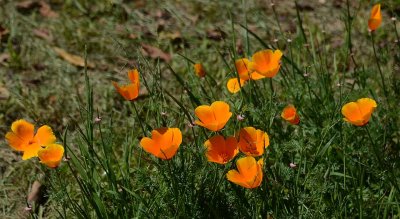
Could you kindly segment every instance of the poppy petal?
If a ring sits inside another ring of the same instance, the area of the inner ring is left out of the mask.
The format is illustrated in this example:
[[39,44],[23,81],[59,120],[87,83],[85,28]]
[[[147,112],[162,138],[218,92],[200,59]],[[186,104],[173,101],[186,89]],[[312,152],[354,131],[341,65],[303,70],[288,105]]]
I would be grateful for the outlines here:
[[54,135],[52,130],[49,126],[45,125],[38,129],[36,134],[34,138],[35,142],[39,144],[40,146],[44,146],[49,145],[55,143],[56,139],[55,135]]
[[236,78],[232,78],[228,80],[227,84],[227,88],[230,93],[238,93],[236,92],[240,91],[241,87],[243,87],[246,83],[247,82],[241,79],[240,78],[240,83],[239,85],[239,80]]
[[25,160],[29,159],[33,157],[37,157],[38,156],[38,152],[42,147],[41,145],[37,143],[32,143],[34,144],[30,144],[24,149],[22,159]]
[[29,144],[33,139],[34,133],[34,125],[24,120],[18,120],[14,122],[13,122],[11,126],[11,128],[12,132],[8,132],[5,137],[8,142],[12,148],[18,151],[23,151]]
[[55,168],[58,167],[62,159],[64,152],[64,147],[58,144],[52,144],[45,147],[46,148],[41,148],[38,152],[38,156],[40,160],[40,162],[46,165],[51,168]]

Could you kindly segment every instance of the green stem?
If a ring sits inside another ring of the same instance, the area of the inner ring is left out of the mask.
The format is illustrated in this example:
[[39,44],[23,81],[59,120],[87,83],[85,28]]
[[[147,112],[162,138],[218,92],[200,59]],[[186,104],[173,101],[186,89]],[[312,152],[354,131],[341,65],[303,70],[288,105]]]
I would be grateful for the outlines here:
[[374,39],[374,34],[375,33],[371,32],[371,38],[373,50],[375,59],[381,79],[384,92],[386,99],[387,102],[388,100],[388,93],[386,88],[386,84],[385,83],[384,78],[379,61],[376,51]]

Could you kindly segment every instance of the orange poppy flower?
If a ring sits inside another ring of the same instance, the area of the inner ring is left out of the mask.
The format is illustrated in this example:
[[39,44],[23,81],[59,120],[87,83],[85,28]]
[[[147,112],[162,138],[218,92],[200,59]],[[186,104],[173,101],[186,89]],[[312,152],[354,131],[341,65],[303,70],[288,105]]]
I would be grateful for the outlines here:
[[230,93],[237,93],[241,88],[242,87],[246,84],[246,81],[241,79],[240,77],[240,84],[239,86],[239,82],[237,78],[232,78],[230,79],[229,79],[227,84],[227,88]]
[[346,104],[342,107],[342,113],[345,117],[344,119],[345,121],[357,126],[363,126],[367,124],[373,112],[377,106],[377,104],[373,99],[367,98],[362,98],[357,100],[357,102],[350,102]]
[[280,68],[280,60],[283,54],[280,50],[277,50],[273,51],[268,49],[269,50],[263,50],[255,53],[252,57],[253,62],[251,64],[251,69],[252,69],[262,76],[270,78],[274,77],[278,72]]
[[198,63],[194,64],[194,66],[195,72],[197,76],[203,78],[201,77],[205,77],[206,73],[204,68],[202,64]]
[[229,137],[225,139],[223,136],[217,135],[211,138],[204,143],[207,149],[206,155],[208,159],[208,161],[217,163],[221,164],[225,164],[234,158],[238,153],[237,142],[235,137]]
[[239,135],[239,141],[238,145],[240,150],[241,151],[248,156],[260,156],[264,153],[264,149],[268,147],[269,145],[269,135],[261,130],[250,127],[245,127],[240,130]]
[[211,106],[205,105],[198,106],[195,110],[195,114],[200,119],[195,121],[195,124],[206,128],[212,131],[217,131],[222,129],[228,121],[232,115],[231,111],[230,113],[230,108],[228,104],[222,101],[216,101],[211,104]]
[[135,69],[128,72],[128,76],[131,82],[131,84],[120,86],[115,82],[113,81],[112,83],[113,85],[119,93],[122,96],[127,100],[131,101],[137,98],[139,94],[139,89],[140,85],[139,78],[139,73],[137,69]]
[[382,20],[381,9],[381,5],[379,4],[375,4],[377,5],[374,5],[371,11],[371,13],[370,17],[368,21],[368,24],[369,30],[374,31],[381,25]]
[[285,107],[282,112],[281,115],[282,118],[287,121],[294,125],[295,125],[299,124],[300,120],[299,116],[296,109],[293,105],[289,105]]
[[172,158],[176,153],[179,147],[182,142],[182,136],[181,131],[177,128],[170,128],[162,127],[164,128],[159,128],[152,131],[152,138],[145,137],[141,139],[140,144],[146,152],[153,154],[155,156],[164,160],[168,160]]
[[62,159],[64,152],[64,147],[58,144],[51,144],[43,148],[41,148],[38,152],[38,156],[40,160],[40,162],[51,168],[55,168],[58,167]]
[[18,151],[22,151],[23,153],[22,159],[25,160],[29,159],[33,157],[37,157],[38,152],[41,148],[41,146],[45,146],[51,144],[53,144],[56,140],[56,138],[52,131],[52,130],[48,125],[41,126],[37,131],[35,135],[34,131],[34,125],[26,121],[21,119],[16,121],[12,123],[11,128],[11,132],[8,132],[5,137],[9,144],[12,148]]
[[246,58],[242,58],[235,61],[235,66],[240,78],[241,79],[245,81],[249,80],[250,79],[254,80],[258,80],[266,77],[264,76],[259,74],[251,69],[252,63],[251,61]]
[[261,185],[263,174],[262,170],[263,160],[261,159],[256,162],[255,158],[250,156],[242,158],[241,158],[237,160],[236,164],[238,171],[236,170],[230,170],[227,174],[227,179],[230,181],[243,187],[251,189],[251,188],[255,188]]

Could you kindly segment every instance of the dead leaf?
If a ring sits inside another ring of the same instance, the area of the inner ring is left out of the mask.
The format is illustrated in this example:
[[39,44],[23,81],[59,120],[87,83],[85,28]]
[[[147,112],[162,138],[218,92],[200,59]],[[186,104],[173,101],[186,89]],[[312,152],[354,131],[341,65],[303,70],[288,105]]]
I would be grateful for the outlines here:
[[154,59],[160,58],[160,59],[165,61],[167,62],[171,61],[172,58],[170,54],[165,52],[158,48],[144,43],[141,43],[141,47],[142,45],[144,55],[148,56]]
[[40,8],[39,11],[42,16],[50,18],[54,18],[58,17],[58,14],[51,9],[50,5],[49,5],[44,1],[40,1],[39,4],[40,4]]
[[[62,58],[71,64],[76,66],[83,67],[84,67],[85,62],[84,58],[81,57],[76,55],[71,54],[67,52],[63,49],[57,47],[53,47],[54,51]],[[88,61],[87,63],[87,67],[92,68],[94,68],[95,67],[94,63],[92,63]]]
[[219,41],[225,38],[226,37],[226,33],[221,30],[217,29],[209,29],[211,30],[207,30],[207,38],[214,40]]
[[39,199],[40,192],[42,185],[40,182],[36,181],[34,181],[31,187],[30,193],[29,193],[27,197],[27,201],[28,203],[35,202]]
[[10,59],[10,55],[7,53],[3,53],[1,54],[0,55],[0,63],[4,62]]
[[0,84],[0,100],[7,100],[9,98],[10,94],[8,90],[4,87],[3,88]]
[[33,29],[33,33],[34,35],[46,40],[47,41],[52,42],[53,40],[53,38],[47,29],[44,29],[40,28],[38,29]]
[[19,10],[28,10],[33,8],[37,6],[38,6],[38,2],[34,0],[24,0],[26,1],[19,2],[16,4],[16,8]]

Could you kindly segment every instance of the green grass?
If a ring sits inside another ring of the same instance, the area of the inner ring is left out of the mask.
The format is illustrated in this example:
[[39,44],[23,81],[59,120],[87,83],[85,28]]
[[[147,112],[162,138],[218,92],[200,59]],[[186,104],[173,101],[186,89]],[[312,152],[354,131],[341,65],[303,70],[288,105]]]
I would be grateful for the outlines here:
[[[0,1],[0,25],[8,30],[8,34],[1,37],[0,54],[10,54],[9,60],[0,63],[0,85],[10,92],[10,98],[0,100],[0,135],[4,136],[13,121],[24,118],[38,125],[47,124],[51,126],[71,159],[55,170],[44,167],[36,160],[22,161],[21,156],[10,148],[5,140],[0,140],[0,218],[135,218],[161,218],[169,217],[192,218],[264,218],[268,217],[279,218],[400,218],[399,188],[400,116],[397,109],[400,99],[399,71],[400,67],[400,44],[395,42],[398,37],[399,24],[389,19],[399,16],[400,4],[395,0],[382,2],[383,24],[374,34],[376,56],[374,55],[371,37],[367,30],[367,22],[372,1],[334,3],[330,1],[300,2],[296,10],[294,1],[277,1],[273,10],[269,2],[261,1],[138,1],[134,2],[108,1],[49,1],[58,18],[43,17],[37,7],[22,10],[17,8],[15,1]],[[226,180],[225,173],[235,167],[235,161],[239,156],[225,166],[206,162],[204,142],[215,134],[198,126],[191,128],[188,124],[195,120],[194,109],[201,104],[209,104],[216,100],[224,100],[229,104],[234,115],[220,133],[225,136],[235,135],[242,127],[251,126],[267,131],[271,142],[264,155],[264,177],[260,188],[248,190]],[[235,77],[234,59],[250,56],[255,52],[266,48],[279,48],[285,55],[277,77],[252,82],[236,94],[230,94],[226,88],[227,79]],[[169,161],[162,161],[141,150],[138,140],[150,134],[151,130],[163,126],[180,128],[183,134],[183,142],[175,157]],[[344,122],[340,110],[344,104],[362,97],[370,97],[377,101],[378,107],[367,127],[356,127]],[[141,74],[141,97],[134,102],[124,101],[113,88],[110,81],[127,82],[126,71],[134,67],[138,67]],[[36,179],[46,185],[48,200],[40,206],[35,205],[32,214],[24,211],[30,186]],[[88,59],[95,64],[95,68],[86,69],[74,66],[57,56],[54,46]],[[300,113],[301,122],[299,126],[291,126],[280,118],[281,111],[288,104],[294,104]],[[169,63],[145,56],[141,48],[142,42],[157,47],[173,56]],[[190,60],[203,63],[207,72],[206,79],[196,78]],[[52,40],[41,38],[33,32],[39,29],[49,31]],[[209,38],[210,32],[223,31],[225,37],[219,40]],[[238,114],[246,116],[244,121],[235,120]],[[101,117],[101,122],[94,123],[96,117]],[[290,168],[289,163],[295,163],[298,167]]]

